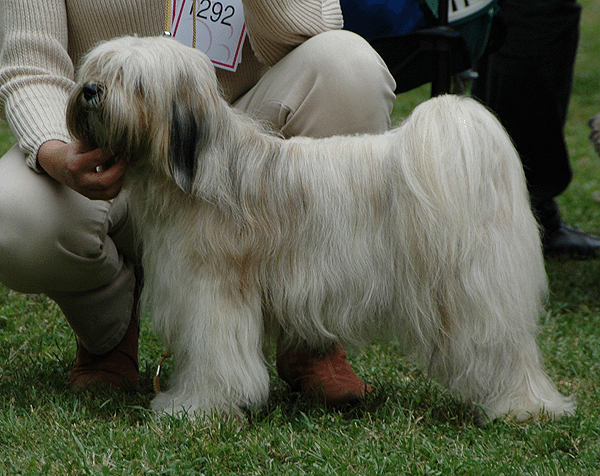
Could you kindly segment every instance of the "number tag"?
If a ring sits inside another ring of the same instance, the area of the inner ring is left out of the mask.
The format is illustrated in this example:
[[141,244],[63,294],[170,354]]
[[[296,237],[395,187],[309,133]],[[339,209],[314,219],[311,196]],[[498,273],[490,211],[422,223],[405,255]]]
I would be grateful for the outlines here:
[[[207,54],[215,66],[234,72],[241,61],[241,52],[246,33],[243,9],[241,0],[172,0],[170,18],[170,32],[172,36],[181,42],[189,46],[195,47]],[[196,1],[196,19],[194,17],[193,1]],[[196,40],[194,45],[194,19],[196,24]]]

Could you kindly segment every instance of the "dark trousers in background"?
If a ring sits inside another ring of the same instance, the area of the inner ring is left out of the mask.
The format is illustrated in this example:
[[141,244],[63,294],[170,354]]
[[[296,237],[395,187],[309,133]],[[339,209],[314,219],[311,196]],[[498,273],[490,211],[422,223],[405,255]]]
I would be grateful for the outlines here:
[[564,129],[573,79],[573,72],[579,37],[579,26],[581,7],[573,0],[505,0],[501,5],[500,14],[506,25],[506,37],[499,50],[483,58],[479,66],[480,77],[474,86],[473,94],[490,107],[497,115],[511,136],[522,159],[534,208],[540,223],[546,230],[552,230],[560,226],[560,219],[554,198],[566,189],[572,178],[570,162],[564,136]]

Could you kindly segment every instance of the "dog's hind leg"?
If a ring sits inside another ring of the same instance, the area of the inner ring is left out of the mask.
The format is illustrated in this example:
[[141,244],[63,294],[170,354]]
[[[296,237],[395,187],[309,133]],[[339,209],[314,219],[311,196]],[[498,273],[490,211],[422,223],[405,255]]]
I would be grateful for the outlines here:
[[443,96],[421,104],[400,129],[401,139],[397,142],[400,176],[403,181],[397,214],[407,226],[400,227],[401,267],[399,274],[416,347],[421,348],[421,357],[435,378],[461,394],[466,400],[479,404],[488,419],[507,414],[522,419],[545,412],[554,417],[573,412],[574,402],[560,394],[543,369],[536,340],[538,320],[542,313],[547,285],[539,232],[530,207],[522,165],[508,135],[494,116],[472,99]]
[[185,412],[190,414],[231,413],[241,415],[242,409],[263,404],[268,397],[269,379],[262,352],[263,330],[260,297],[249,293],[242,294],[229,288],[213,273],[208,272],[185,289],[185,295],[180,288],[168,290],[167,299],[153,305],[155,330],[163,337],[173,356],[174,369],[168,390],[157,395],[151,403],[151,408],[171,413]]
[[535,332],[523,329],[519,336],[501,329],[495,338],[482,336],[477,329],[470,333],[466,328],[448,337],[447,346],[430,356],[429,367],[430,374],[434,378],[462,396],[468,402],[473,403],[481,423],[486,423],[498,417],[508,416],[520,421],[544,415],[555,418],[574,413],[575,405],[573,400],[560,394],[554,384],[544,370],[542,360],[537,345]]

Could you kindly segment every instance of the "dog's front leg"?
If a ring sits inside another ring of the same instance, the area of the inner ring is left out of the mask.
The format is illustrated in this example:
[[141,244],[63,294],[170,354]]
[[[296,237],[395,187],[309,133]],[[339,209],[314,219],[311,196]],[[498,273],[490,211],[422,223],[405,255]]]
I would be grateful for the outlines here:
[[211,271],[203,274],[184,290],[180,285],[169,288],[165,282],[158,294],[169,298],[152,303],[153,319],[156,332],[163,337],[173,356],[174,369],[168,390],[157,395],[151,403],[153,409],[173,413],[185,412],[189,414],[232,413],[240,415],[243,409],[263,404],[268,397],[269,379],[262,350],[263,338],[263,325],[259,293],[242,292],[225,283],[218,273]]

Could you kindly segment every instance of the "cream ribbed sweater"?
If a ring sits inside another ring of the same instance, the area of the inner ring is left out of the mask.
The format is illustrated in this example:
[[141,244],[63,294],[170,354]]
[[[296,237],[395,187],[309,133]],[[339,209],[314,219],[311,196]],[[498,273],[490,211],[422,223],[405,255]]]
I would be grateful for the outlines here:
[[[65,112],[67,100],[72,88],[76,68],[83,54],[97,42],[126,34],[150,36],[163,34],[165,0],[0,0],[0,115],[7,120],[22,149],[26,153],[28,164],[35,169],[38,148],[45,142],[54,139],[70,142],[70,138],[65,125]],[[326,30],[342,28],[342,17],[338,0],[243,0],[249,40],[245,42],[241,64],[235,74],[218,69],[218,75],[227,97],[233,100],[248,90],[260,77],[265,68],[275,63],[294,47],[308,38]]]

